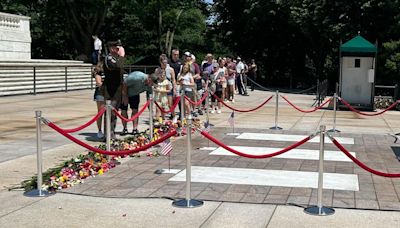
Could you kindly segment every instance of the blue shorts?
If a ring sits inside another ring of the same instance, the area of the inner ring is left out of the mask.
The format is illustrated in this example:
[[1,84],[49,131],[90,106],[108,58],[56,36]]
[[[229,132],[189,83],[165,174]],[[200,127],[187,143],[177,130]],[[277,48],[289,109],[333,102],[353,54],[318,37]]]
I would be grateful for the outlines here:
[[[136,109],[136,111],[139,107],[140,99],[140,95],[136,95],[134,96],[128,97],[128,103],[131,109]],[[128,109],[128,105],[125,105],[121,103],[120,107],[118,107],[122,110],[127,111]]]
[[99,87],[96,87],[94,94],[94,101],[99,102],[103,102],[105,101],[104,96],[101,91]]

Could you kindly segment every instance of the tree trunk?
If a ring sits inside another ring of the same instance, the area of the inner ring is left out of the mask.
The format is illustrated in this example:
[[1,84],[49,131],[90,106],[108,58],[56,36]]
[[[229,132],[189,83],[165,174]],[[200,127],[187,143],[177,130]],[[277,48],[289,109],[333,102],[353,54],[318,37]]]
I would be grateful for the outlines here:
[[170,37],[170,41],[168,43],[169,45],[167,50],[168,54],[169,55],[170,55],[172,48],[174,36],[175,30],[176,32],[176,27],[178,26],[180,17],[183,12],[183,9],[180,9],[177,14],[175,21],[175,24],[172,30]]

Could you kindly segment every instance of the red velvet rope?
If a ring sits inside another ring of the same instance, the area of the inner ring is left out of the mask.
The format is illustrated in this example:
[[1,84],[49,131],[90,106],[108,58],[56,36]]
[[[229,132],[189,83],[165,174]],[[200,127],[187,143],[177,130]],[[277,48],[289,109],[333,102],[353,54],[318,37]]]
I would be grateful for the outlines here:
[[303,144],[308,141],[312,138],[312,136],[308,136],[302,140],[296,143],[291,145],[288,147],[276,152],[267,154],[259,155],[253,155],[240,152],[224,144],[213,137],[207,132],[203,130],[203,131],[200,132],[202,135],[218,145],[231,152],[237,155],[244,157],[258,159],[273,157],[284,153],[297,147]]
[[232,110],[239,112],[249,112],[254,111],[260,108],[270,101],[273,97],[275,95],[271,95],[268,99],[258,106],[252,109],[246,110],[240,110],[228,105],[224,101],[214,94],[212,94],[215,98],[225,106]]
[[376,116],[382,114],[387,111],[391,109],[397,105],[400,101],[400,100],[395,101],[395,102],[386,109],[380,112],[376,113],[371,113],[373,114],[368,113],[364,113],[354,108],[347,102],[344,99],[340,98],[339,98],[343,103],[346,106],[352,111],[357,113],[361,115],[370,116]]
[[112,155],[119,156],[137,153],[141,151],[145,150],[155,145],[160,143],[176,134],[176,130],[175,129],[171,130],[168,134],[164,135],[160,138],[152,142],[141,147],[130,150],[112,151],[102,150],[98,148],[94,147],[83,142],[71,135],[66,132],[57,126],[53,123],[49,122],[47,125],[67,138],[81,146],[91,151],[106,155]]
[[125,122],[129,122],[134,120],[140,116],[145,110],[149,105],[151,101],[152,100],[148,100],[138,113],[137,113],[129,119],[126,118],[119,113],[118,110],[114,109],[113,110],[113,111],[115,114],[117,116],[122,120]]
[[367,166],[350,154],[350,152],[339,143],[336,139],[332,138],[331,137],[332,142],[348,157],[359,166],[365,170],[379,176],[395,178],[396,177],[400,177],[400,173],[385,173],[372,169]]
[[185,95],[185,99],[195,106],[197,106],[201,105],[202,102],[206,99],[207,95],[208,92],[204,92],[203,95],[203,96],[199,101],[195,102],[190,99],[190,98]]
[[176,108],[176,107],[179,103],[180,99],[180,96],[179,96],[177,97],[176,97],[174,102],[171,108],[168,110],[163,109],[156,101],[154,102],[158,109],[161,109],[159,110],[163,113],[169,113],[173,112]]
[[324,106],[329,102],[333,99],[329,99],[319,106],[314,108],[310,110],[305,110],[301,109],[296,106],[285,97],[281,95],[282,98],[290,105],[297,110],[304,113],[310,113],[320,109]]
[[89,121],[83,125],[75,128],[69,129],[63,129],[65,132],[70,133],[76,132],[81,130],[89,126],[104,114],[105,110],[105,108],[102,109]]

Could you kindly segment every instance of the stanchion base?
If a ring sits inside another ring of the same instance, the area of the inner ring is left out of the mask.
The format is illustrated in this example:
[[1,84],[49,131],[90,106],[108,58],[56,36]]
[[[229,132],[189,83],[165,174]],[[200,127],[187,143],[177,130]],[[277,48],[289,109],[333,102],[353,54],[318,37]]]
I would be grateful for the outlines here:
[[193,208],[201,206],[205,203],[204,202],[199,200],[189,199],[190,200],[184,199],[180,199],[182,200],[177,200],[172,203],[173,206],[183,208]]
[[276,130],[280,130],[284,129],[278,126],[275,126],[268,129]]
[[338,132],[342,132],[339,130],[335,129],[331,129],[326,132],[331,132],[335,133]]
[[325,207],[324,206],[320,208],[321,207],[316,206],[312,206],[312,207],[305,208],[304,211],[306,213],[312,215],[324,216],[331,215],[335,213],[335,210],[331,208]]
[[205,150],[210,151],[211,150],[212,151],[217,149],[217,147],[202,147],[198,149],[201,150]]
[[177,169],[159,169],[155,171],[154,174],[176,174],[180,172],[181,171],[183,170]]
[[54,194],[49,192],[45,190],[38,191],[40,190],[37,189],[35,189],[28,192],[26,192],[25,191],[24,196],[31,197],[46,197],[52,194]]

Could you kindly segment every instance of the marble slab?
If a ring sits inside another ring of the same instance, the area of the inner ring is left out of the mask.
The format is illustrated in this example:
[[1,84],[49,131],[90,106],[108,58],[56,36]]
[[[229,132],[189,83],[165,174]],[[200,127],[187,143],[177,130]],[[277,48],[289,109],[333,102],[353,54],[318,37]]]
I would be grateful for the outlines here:
[[[235,184],[242,185],[276,186],[285,187],[312,188],[318,188],[318,172],[312,172],[297,171],[275,170],[252,169],[238,168],[214,167],[193,166],[191,169],[191,182],[210,183]],[[326,189],[342,190],[355,191],[359,191],[358,176],[353,174],[324,173],[323,178],[324,176],[323,188]],[[186,181],[186,169],[169,179],[169,181]]]
[[[289,151],[274,157],[277,158],[297,159],[310,160],[319,160],[319,150],[301,149],[293,149]],[[273,153],[282,150],[283,148],[259,147],[235,146],[228,146],[231,148],[243,153],[254,155],[259,155]],[[345,154],[340,151],[324,150],[324,161],[335,161],[352,162]],[[237,156],[237,155],[221,147],[219,147],[211,152],[210,155],[218,155],[233,156]],[[349,152],[355,157],[356,157],[356,152]]]

